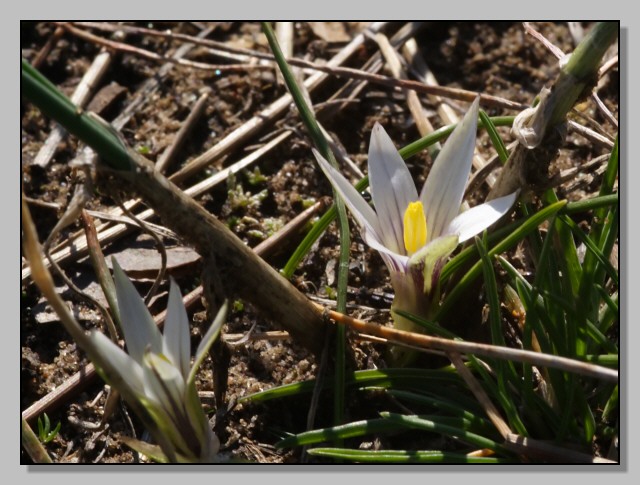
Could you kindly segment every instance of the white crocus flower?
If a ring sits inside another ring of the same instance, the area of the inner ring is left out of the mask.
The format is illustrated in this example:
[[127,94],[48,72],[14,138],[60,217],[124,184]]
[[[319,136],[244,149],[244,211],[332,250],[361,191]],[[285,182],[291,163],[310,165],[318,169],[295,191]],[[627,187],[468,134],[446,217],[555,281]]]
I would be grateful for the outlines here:
[[479,97],[448,139],[438,156],[419,195],[406,165],[382,126],[376,123],[373,129],[369,150],[368,171],[371,194],[375,210],[371,207],[344,176],[335,169],[314,149],[314,154],[323,170],[352,213],[365,242],[379,252],[390,271],[395,294],[392,311],[396,328],[419,332],[418,326],[393,312],[397,309],[428,318],[433,304],[437,305],[439,276],[446,259],[459,244],[478,234],[495,222],[509,210],[516,198],[515,193],[480,205],[460,213],[465,188],[470,171],[474,151],[479,105]]
[[195,384],[196,372],[219,333],[226,314],[227,303],[224,304],[197,349],[193,366],[190,365],[190,335],[188,318],[177,284],[171,280],[164,334],[160,332],[143,301],[132,284],[114,259],[113,266],[119,313],[128,353],[124,351],[100,332],[94,330],[89,336],[99,354],[106,380],[116,387],[128,402],[133,401],[138,409],[141,403],[159,432],[153,435],[159,437],[159,444],[170,460],[201,462],[215,461],[220,443],[210,427],[198,396]]

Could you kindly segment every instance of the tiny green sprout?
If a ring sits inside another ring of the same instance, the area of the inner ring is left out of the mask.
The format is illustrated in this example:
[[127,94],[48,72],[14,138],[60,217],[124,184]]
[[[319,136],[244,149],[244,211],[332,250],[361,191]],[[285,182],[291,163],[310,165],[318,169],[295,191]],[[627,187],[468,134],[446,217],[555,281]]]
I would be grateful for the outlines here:
[[306,198],[302,200],[302,206],[305,210],[306,209],[312,206],[316,203],[316,199],[312,197],[310,198]]
[[231,216],[227,219],[226,224],[229,229],[233,229],[234,228],[239,224],[240,220],[241,219],[235,216]]
[[246,170],[245,173],[249,184],[253,186],[263,183],[267,181],[267,177],[261,173],[259,167],[255,167],[253,171]]
[[252,229],[247,231],[247,235],[251,237],[256,239],[263,240],[267,238],[267,237],[264,232],[261,231],[256,229]]
[[150,147],[146,145],[141,145],[136,148],[136,149],[139,154],[144,155],[148,155],[151,151]]
[[236,312],[242,312],[244,309],[244,304],[242,300],[235,300],[233,303],[233,311]]
[[47,414],[45,412],[43,415],[38,417],[38,434],[40,441],[44,444],[51,442],[57,435],[61,427],[61,422],[58,422],[55,428],[51,431],[50,424],[50,420]]
[[242,184],[239,183],[228,189],[228,199],[230,207],[234,210],[241,208],[254,207],[258,207],[263,200],[265,200],[268,195],[268,190],[265,189],[253,195],[249,192],[244,191]]
[[252,206],[259,206],[261,202],[265,200],[268,195],[268,191],[269,190],[265,189],[250,197],[252,198],[251,199],[250,204]]
[[332,300],[336,300],[337,298],[337,293],[335,289],[329,286],[325,286],[325,291],[327,295],[328,298]]

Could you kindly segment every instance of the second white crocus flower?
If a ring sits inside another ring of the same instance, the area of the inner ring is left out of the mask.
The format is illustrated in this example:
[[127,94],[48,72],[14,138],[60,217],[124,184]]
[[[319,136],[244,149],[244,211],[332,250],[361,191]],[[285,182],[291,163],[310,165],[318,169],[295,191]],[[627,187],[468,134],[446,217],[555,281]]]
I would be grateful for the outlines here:
[[218,335],[226,317],[227,302],[225,302],[197,349],[193,365],[191,365],[189,320],[177,284],[171,280],[164,334],[160,332],[142,299],[117,263],[113,258],[114,277],[120,318],[127,348],[127,353],[97,330],[88,335],[100,358],[99,369],[109,383],[113,385],[135,409],[143,408],[150,419],[153,435],[169,460],[191,462],[215,462],[220,444],[212,430],[197,393],[195,382],[197,371]]
[[515,193],[480,205],[460,213],[465,188],[470,171],[474,151],[479,105],[479,97],[450,136],[438,156],[419,195],[406,165],[381,125],[375,124],[371,137],[368,162],[369,183],[375,211],[343,175],[336,170],[314,149],[314,153],[322,169],[351,212],[366,243],[379,252],[390,272],[395,295],[392,311],[396,328],[413,331],[420,331],[415,324],[395,313],[397,308],[428,319],[438,297],[438,282],[441,270],[448,257],[459,244],[478,234],[505,215],[516,199]]

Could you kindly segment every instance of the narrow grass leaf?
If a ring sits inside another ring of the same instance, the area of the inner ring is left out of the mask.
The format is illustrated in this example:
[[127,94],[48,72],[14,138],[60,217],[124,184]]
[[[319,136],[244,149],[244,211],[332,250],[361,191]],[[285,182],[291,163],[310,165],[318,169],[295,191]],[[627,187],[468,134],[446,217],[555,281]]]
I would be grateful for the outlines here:
[[368,435],[376,433],[395,432],[403,428],[396,423],[380,418],[374,418],[331,427],[313,430],[290,436],[276,443],[276,449],[288,448],[338,440]]
[[565,224],[588,249],[602,266],[605,270],[607,274],[614,282],[619,287],[619,282],[618,273],[610,262],[592,240],[592,239],[581,230],[576,223],[566,216],[560,215],[558,219]]
[[[330,162],[337,170],[338,166],[327,141],[316,119],[315,115],[286,60],[278,43],[277,38],[269,22],[263,22],[262,27],[286,84],[299,111],[302,119],[313,140],[315,145],[323,157]],[[337,284],[337,312],[346,313],[347,286],[348,282],[350,239],[349,226],[345,204],[334,189],[334,201],[338,217],[340,236],[340,247]],[[336,330],[335,366],[334,383],[334,422],[341,423],[343,419],[345,404],[344,400],[346,363],[346,329],[339,325]]]
[[480,435],[470,432],[458,427],[440,423],[430,419],[426,419],[416,416],[406,416],[400,414],[385,412],[379,414],[384,418],[407,427],[427,431],[438,433],[456,439],[461,440],[472,445],[482,448],[487,448],[497,452],[504,452],[504,448],[497,442]]
[[479,457],[450,452],[440,451],[384,450],[359,450],[340,448],[315,448],[307,450],[308,455],[329,458],[335,458],[347,461],[363,463],[455,463],[478,464],[487,464],[508,463],[512,460],[496,457]]
[[561,212],[563,214],[570,215],[587,212],[602,208],[606,208],[618,205],[619,201],[619,195],[615,192],[614,194],[597,196],[574,202],[569,202]]
[[[544,208],[530,217],[508,236],[490,250],[488,254],[492,256],[502,253],[513,247],[520,241],[537,228],[541,223],[554,215],[565,206],[566,202],[565,200]],[[482,271],[482,265],[478,261],[460,280],[453,290],[446,297],[434,318],[437,321],[441,320],[443,315],[447,313],[464,293],[470,284],[479,276]],[[443,274],[447,268],[446,265]]]
[[[357,371],[350,374],[346,382],[349,387],[376,386],[387,388],[391,386],[395,387],[422,386],[429,388],[440,389],[445,383],[462,386],[464,381],[452,370],[419,369],[407,368],[388,368],[384,369]],[[270,400],[312,392],[315,385],[315,379],[290,384],[263,391],[239,398],[238,402],[264,402]],[[331,385],[327,383],[322,389],[330,389]]]
[[496,151],[500,160],[504,164],[507,160],[509,156],[508,152],[504,143],[497,131],[495,125],[491,119],[484,110],[479,110],[479,116],[482,124],[485,128]]

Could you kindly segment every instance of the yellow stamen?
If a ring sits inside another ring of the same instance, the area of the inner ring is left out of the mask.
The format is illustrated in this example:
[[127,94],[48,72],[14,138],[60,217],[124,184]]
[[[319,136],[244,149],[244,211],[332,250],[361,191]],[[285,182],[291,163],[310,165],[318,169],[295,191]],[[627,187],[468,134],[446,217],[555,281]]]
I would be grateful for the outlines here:
[[409,203],[404,215],[404,243],[409,256],[425,245],[427,240],[427,226],[422,202],[418,201]]

